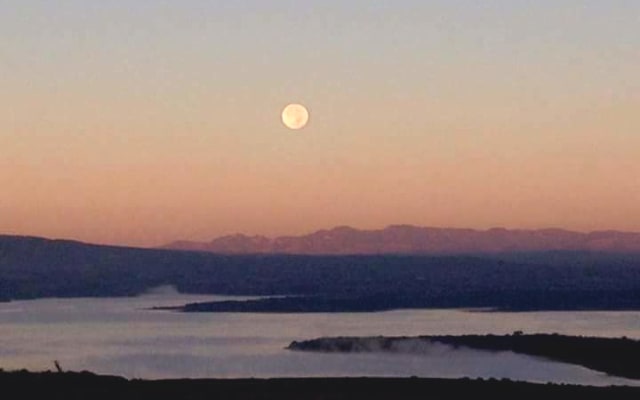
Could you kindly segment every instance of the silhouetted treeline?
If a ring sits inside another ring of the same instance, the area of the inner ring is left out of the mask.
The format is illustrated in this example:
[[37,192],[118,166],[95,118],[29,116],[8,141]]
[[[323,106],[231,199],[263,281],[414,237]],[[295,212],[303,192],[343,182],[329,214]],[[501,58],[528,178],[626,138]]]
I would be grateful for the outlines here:
[[0,373],[0,387],[5,394],[24,400],[38,399],[93,400],[114,400],[203,399],[272,400],[329,399],[333,400],[430,399],[450,398],[457,399],[475,398],[484,399],[579,399],[583,400],[600,399],[630,399],[637,400],[640,396],[640,388],[630,387],[598,387],[514,382],[509,380],[396,378],[307,378],[285,379],[173,380],[144,381],[94,375],[89,373],[30,373],[26,372]]
[[462,346],[480,350],[499,351],[510,351],[523,354],[543,357],[554,360],[579,365],[612,375],[640,380],[640,341],[623,338],[604,338],[542,334],[526,335],[519,333],[511,335],[483,335],[396,337],[351,337],[323,338],[299,342],[292,342],[288,348],[292,350],[308,351],[339,352],[396,351],[403,342],[418,340],[426,344],[439,343],[455,347]]
[[640,258],[632,255],[616,255],[577,253],[566,255],[554,253],[489,256],[371,256],[219,255],[204,253],[89,245],[76,242],[0,236],[0,298],[23,299],[44,297],[115,296],[132,296],[159,285],[175,285],[180,292],[243,295],[291,295],[307,297],[238,304],[226,303],[227,309],[277,311],[314,311],[340,310],[363,311],[411,307],[488,307],[519,310],[538,309],[640,309]]

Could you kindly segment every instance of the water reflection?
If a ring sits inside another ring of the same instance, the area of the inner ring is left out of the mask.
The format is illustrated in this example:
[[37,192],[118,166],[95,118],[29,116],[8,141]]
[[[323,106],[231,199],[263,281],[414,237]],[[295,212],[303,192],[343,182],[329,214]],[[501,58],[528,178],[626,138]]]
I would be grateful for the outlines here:
[[530,333],[551,333],[640,338],[640,312],[583,312],[487,313],[456,310],[416,310],[363,314],[187,314],[164,311],[151,311],[147,308],[225,298],[220,296],[189,296],[167,292],[133,298],[105,299],[52,299],[14,302],[0,305],[0,368],[52,369],[55,358],[67,369],[85,369],[97,372],[143,378],[208,377],[344,376],[494,377],[543,382],[547,381],[597,385],[630,384],[634,381],[615,378],[581,367],[506,352],[491,353],[474,350],[452,350],[446,347],[435,349],[427,354],[325,354],[292,352],[284,349],[291,341],[326,336],[347,336],[511,333],[518,329]]

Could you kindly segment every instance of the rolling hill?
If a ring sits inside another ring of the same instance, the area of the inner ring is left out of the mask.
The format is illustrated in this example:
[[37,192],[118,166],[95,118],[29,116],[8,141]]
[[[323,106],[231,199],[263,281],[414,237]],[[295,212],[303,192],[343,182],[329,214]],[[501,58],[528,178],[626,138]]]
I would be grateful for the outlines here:
[[640,258],[638,254],[568,251],[536,252],[515,252],[468,255],[389,255],[330,255],[216,254],[201,252],[103,246],[76,242],[27,237],[0,236],[0,299],[27,299],[47,297],[87,297],[134,296],[156,286],[172,285],[184,293],[294,296],[240,304],[206,305],[195,310],[242,311],[362,311],[404,308],[486,307],[517,310],[598,309],[640,309]]

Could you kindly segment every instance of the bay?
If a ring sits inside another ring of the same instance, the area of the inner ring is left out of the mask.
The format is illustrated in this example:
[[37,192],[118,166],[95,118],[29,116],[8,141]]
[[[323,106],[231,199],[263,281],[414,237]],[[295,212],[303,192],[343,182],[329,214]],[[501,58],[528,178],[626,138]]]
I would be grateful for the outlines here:
[[284,349],[292,341],[327,336],[406,336],[452,334],[505,334],[520,330],[526,333],[556,333],[587,336],[640,338],[640,312],[537,312],[517,313],[464,310],[403,310],[373,313],[259,314],[249,313],[185,313],[149,310],[155,306],[170,306],[199,301],[225,300],[231,297],[203,295],[188,295],[162,290],[144,296],[123,298],[41,299],[0,304],[0,368],[7,370],[26,368],[32,370],[53,369],[53,360],[58,360],[64,369],[90,371],[136,378],[202,378],[352,376],[409,376],[455,378],[461,377],[486,378],[597,385],[640,385],[639,381],[617,378],[581,367],[508,352],[490,352],[434,346],[418,354],[326,354],[295,352]]

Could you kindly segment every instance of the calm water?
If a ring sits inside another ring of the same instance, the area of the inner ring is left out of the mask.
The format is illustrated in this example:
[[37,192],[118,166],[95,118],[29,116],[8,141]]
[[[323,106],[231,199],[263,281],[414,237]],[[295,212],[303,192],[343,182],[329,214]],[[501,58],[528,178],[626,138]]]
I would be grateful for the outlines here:
[[191,296],[169,293],[117,299],[48,299],[0,304],[0,367],[6,369],[26,368],[36,370],[53,369],[53,360],[59,360],[63,368],[143,378],[192,377],[394,376],[507,378],[540,382],[560,382],[597,385],[622,384],[640,384],[640,382],[610,377],[584,368],[506,352],[492,353],[469,350],[454,350],[445,346],[433,346],[418,354],[325,354],[292,352],[284,349],[291,341],[326,336],[457,334],[502,334],[522,330],[526,333],[557,333],[616,337],[625,336],[640,339],[640,312],[566,312],[498,313],[470,312],[459,310],[418,310],[360,314],[243,314],[239,313],[207,314],[188,314],[165,311],[149,311],[149,307],[226,298],[219,296]]

